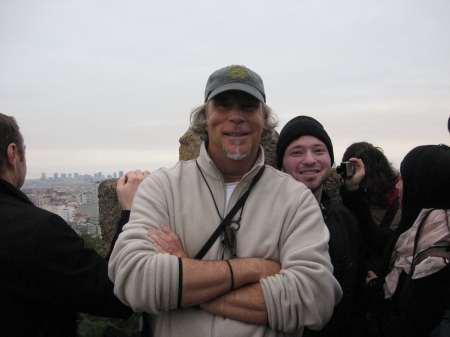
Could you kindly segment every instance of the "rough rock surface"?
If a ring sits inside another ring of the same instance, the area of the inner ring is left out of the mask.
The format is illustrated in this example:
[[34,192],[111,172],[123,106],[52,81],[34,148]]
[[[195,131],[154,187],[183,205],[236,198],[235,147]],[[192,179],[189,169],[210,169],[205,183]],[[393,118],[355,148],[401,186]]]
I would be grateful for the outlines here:
[[121,208],[118,202],[116,191],[117,179],[109,179],[101,182],[98,189],[99,224],[101,228],[103,248],[106,254],[108,253],[110,245],[115,233],[117,225],[120,215]]
[[194,158],[198,157],[200,148],[201,140],[189,130],[188,129],[183,136],[179,138],[180,147],[179,148],[179,160],[183,161],[187,161]]

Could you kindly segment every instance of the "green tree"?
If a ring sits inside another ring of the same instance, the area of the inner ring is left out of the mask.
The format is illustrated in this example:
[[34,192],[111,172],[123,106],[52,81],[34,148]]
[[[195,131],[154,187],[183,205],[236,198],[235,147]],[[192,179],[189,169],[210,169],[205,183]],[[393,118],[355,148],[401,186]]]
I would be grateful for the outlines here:
[[105,256],[104,251],[102,245],[102,240],[100,236],[92,236],[89,234],[81,234],[80,236],[84,239],[85,245],[85,247],[94,249],[99,255],[103,257]]
[[103,337],[105,329],[109,327],[112,327],[118,330],[122,333],[124,337],[132,337],[139,336],[138,326],[139,322],[138,314],[132,314],[128,320],[124,320],[102,317],[93,316],[81,313],[80,315],[80,322],[78,326],[78,337]]

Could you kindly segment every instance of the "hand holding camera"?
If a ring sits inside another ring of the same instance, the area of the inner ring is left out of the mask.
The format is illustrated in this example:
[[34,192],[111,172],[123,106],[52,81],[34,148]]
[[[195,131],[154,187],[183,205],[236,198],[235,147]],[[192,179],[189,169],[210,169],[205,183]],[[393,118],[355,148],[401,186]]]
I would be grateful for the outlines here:
[[364,165],[361,159],[354,158],[350,158],[348,162],[343,162],[336,167],[336,172],[341,175],[343,179],[343,183],[348,191],[354,191],[359,189],[361,181],[362,181],[365,175],[365,170]]
[[354,163],[350,161],[342,162],[342,163],[336,167],[336,172],[342,176],[342,178],[347,179],[345,178],[350,178],[354,175],[355,171],[355,165]]

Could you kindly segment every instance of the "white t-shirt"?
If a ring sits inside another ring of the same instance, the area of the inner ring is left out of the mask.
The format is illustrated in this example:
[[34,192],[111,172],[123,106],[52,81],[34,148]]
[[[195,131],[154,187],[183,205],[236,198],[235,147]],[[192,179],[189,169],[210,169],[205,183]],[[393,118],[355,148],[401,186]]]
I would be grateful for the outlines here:
[[225,183],[226,202],[225,207],[225,212],[224,216],[226,215],[226,211],[228,208],[228,206],[231,195],[238,184],[240,182],[234,182],[232,183]]

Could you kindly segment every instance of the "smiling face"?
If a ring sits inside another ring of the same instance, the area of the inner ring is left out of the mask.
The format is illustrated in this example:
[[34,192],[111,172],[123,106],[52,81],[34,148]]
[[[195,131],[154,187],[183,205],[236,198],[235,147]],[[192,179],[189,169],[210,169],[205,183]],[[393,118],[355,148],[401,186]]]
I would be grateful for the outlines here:
[[282,170],[289,174],[297,180],[303,183],[311,190],[318,201],[320,201],[323,183],[328,179],[331,173],[331,159],[325,143],[313,136],[303,136],[290,143],[285,152],[283,158]]
[[260,141],[263,130],[263,118],[262,103],[252,96],[240,91],[227,91],[216,96],[207,103],[208,122],[205,128],[208,133],[208,153],[214,161],[225,161],[230,160],[240,162],[246,160],[252,163],[255,161],[258,153]]

